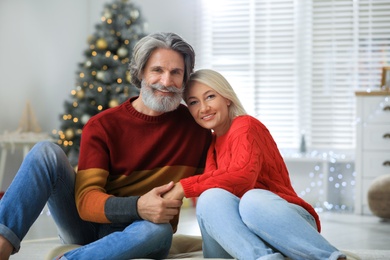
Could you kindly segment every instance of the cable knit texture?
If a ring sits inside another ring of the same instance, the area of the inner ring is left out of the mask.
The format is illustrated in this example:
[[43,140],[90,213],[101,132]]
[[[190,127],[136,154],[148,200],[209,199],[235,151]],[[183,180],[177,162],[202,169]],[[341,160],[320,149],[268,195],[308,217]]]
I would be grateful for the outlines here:
[[202,175],[189,177],[180,181],[183,187],[186,197],[197,197],[204,191],[211,188],[222,188],[240,197],[252,188],[268,190],[278,195],[287,201],[301,206],[307,210],[316,220],[317,228],[320,232],[320,223],[319,218],[312,206],[307,203],[297,195],[292,186],[287,168],[274,140],[267,128],[257,119],[248,115],[236,117],[233,121],[228,133],[218,137],[214,136],[212,143],[208,150],[205,171]]

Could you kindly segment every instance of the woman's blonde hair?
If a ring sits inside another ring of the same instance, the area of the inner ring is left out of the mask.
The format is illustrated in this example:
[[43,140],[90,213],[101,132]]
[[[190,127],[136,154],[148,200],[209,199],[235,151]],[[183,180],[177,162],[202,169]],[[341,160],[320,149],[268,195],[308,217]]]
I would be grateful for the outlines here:
[[231,101],[229,108],[228,106],[229,112],[229,117],[232,119],[237,116],[243,115],[247,114],[245,110],[237,96],[235,92],[227,80],[219,73],[213,70],[209,69],[200,69],[193,73],[190,77],[184,91],[184,100],[186,100],[188,94],[188,90],[194,82],[198,82],[206,85],[215,90],[219,94],[223,97]]

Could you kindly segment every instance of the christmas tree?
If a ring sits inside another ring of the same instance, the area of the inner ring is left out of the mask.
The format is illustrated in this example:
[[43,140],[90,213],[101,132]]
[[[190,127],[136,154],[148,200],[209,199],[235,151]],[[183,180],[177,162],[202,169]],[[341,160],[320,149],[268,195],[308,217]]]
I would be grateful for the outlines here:
[[63,149],[68,156],[73,166],[77,165],[79,152],[80,140],[83,126],[87,123],[90,117],[106,109],[114,107],[120,104],[126,100],[131,96],[138,94],[138,89],[130,83],[130,75],[128,71],[128,65],[130,61],[131,53],[136,42],[144,36],[144,23],[140,15],[140,11],[134,4],[124,0],[117,0],[110,4],[106,4],[102,13],[101,22],[96,25],[96,32],[88,38],[88,47],[84,54],[86,60],[78,65],[77,75],[75,87],[71,92],[71,96],[70,100],[64,102],[65,111],[61,116],[60,130],[54,130],[53,134],[58,141],[57,142]]

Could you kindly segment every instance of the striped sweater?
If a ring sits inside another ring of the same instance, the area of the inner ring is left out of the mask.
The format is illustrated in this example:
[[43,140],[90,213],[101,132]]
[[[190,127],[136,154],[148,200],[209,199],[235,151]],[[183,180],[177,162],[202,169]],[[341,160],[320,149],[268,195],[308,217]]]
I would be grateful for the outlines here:
[[[121,105],[104,111],[93,117],[89,121],[84,127],[82,134],[75,192],[76,203],[80,216],[85,220],[100,223],[129,223],[140,219],[137,212],[137,199],[155,187],[166,184],[170,181],[176,182],[183,178],[199,173],[204,167],[204,161],[206,152],[211,139],[210,131],[204,129],[195,123],[187,108],[182,104],[174,111],[157,116],[149,116],[140,113],[134,109],[131,102],[137,98],[134,97]],[[177,219],[171,222],[174,227],[177,223]]]

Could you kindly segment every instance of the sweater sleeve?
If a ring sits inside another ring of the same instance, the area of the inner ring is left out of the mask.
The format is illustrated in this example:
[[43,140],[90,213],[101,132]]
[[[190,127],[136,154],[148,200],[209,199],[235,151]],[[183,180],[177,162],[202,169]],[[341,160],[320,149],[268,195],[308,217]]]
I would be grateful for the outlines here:
[[137,203],[139,196],[120,197],[116,197],[107,193],[105,188],[109,174],[109,158],[107,146],[107,139],[104,132],[101,127],[97,122],[91,122],[84,127],[80,148],[80,156],[78,170],[76,175],[75,198],[77,208],[81,218],[87,221],[102,223],[129,223],[140,219],[137,210]]
[[197,197],[204,191],[211,188],[222,188],[240,197],[247,191],[254,188],[261,168],[263,157],[262,150],[257,139],[259,135],[248,127],[241,127],[229,133],[229,134],[223,142],[218,146],[211,145],[208,154],[205,172],[201,175],[193,176],[180,181],[183,187],[184,191],[186,197]]

